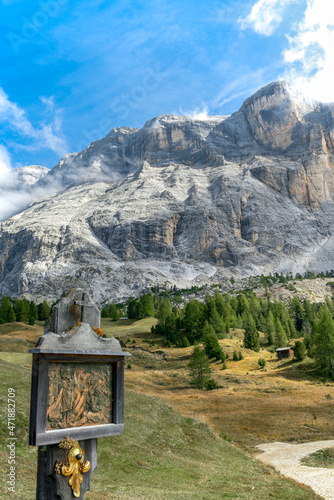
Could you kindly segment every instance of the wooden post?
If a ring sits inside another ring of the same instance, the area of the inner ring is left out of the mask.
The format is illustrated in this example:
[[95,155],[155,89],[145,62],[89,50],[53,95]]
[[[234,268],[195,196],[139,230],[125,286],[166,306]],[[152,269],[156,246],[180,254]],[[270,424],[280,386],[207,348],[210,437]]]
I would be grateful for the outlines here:
[[[66,462],[66,450],[59,448],[59,444],[55,444],[41,447],[38,447],[38,466],[37,485],[36,500],[72,500],[75,498],[69,483],[70,478],[56,473],[55,468],[57,460],[63,463]],[[86,491],[90,490],[90,484],[92,475],[97,466],[97,439],[79,440],[80,447],[84,450],[84,459],[89,461],[91,465],[90,470],[86,473],[82,475],[83,479],[80,488],[80,493],[79,500],[84,500]]]

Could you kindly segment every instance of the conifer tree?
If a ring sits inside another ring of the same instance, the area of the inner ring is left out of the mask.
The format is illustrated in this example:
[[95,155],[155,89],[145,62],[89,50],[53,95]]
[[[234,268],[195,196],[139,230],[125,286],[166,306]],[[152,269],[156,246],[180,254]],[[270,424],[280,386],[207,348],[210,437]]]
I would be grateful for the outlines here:
[[205,352],[208,357],[211,358],[216,357],[217,359],[221,359],[221,349],[219,345],[218,338],[215,332],[213,327],[206,320],[203,330],[203,337],[202,337],[205,348]]
[[287,339],[286,334],[280,320],[277,320],[276,323],[275,342],[275,348],[286,347],[287,343]]
[[109,308],[109,315],[112,321],[117,321],[120,317],[120,309],[116,307],[116,305],[115,304],[111,304]]
[[274,319],[273,315],[271,311],[269,311],[268,315],[265,322],[265,328],[264,328],[267,339],[268,345],[273,345],[274,341],[275,326]]
[[35,305],[34,301],[31,301],[29,305],[29,317],[34,317],[36,321],[37,318],[38,320],[38,314],[36,304]]
[[158,306],[158,310],[156,316],[160,324],[164,324],[167,317],[172,314],[172,307],[170,301],[167,297],[163,297],[159,302]]
[[14,322],[16,321],[16,317],[14,311],[14,310],[11,304],[10,304],[7,309],[6,314],[7,318],[7,322]]
[[188,366],[191,379],[191,384],[200,389],[205,390],[207,383],[210,379],[211,375],[211,369],[208,358],[206,354],[204,349],[199,346],[195,346]]
[[204,306],[198,301],[194,299],[187,303],[184,313],[183,324],[186,331],[192,334],[197,341],[202,334],[202,330],[204,322]]
[[298,360],[300,361],[304,359],[306,354],[306,348],[304,343],[300,341],[296,341],[294,348],[294,357]]
[[20,321],[23,322],[27,322],[29,321],[30,313],[30,306],[29,302],[25,299],[23,299],[22,302],[21,318]]
[[140,297],[138,305],[138,318],[141,319],[147,317],[153,317],[155,312],[154,309],[153,298],[153,294],[145,294]]
[[321,312],[318,328],[318,333],[316,339],[315,354],[315,358],[319,367],[323,373],[329,376],[334,377],[334,323],[333,319],[327,310],[324,308]]
[[42,304],[41,302],[38,306],[38,318],[40,321],[44,321],[49,318],[51,312],[51,308],[50,307],[45,300]]
[[21,300],[16,300],[14,304],[14,310],[17,322],[21,322],[22,312],[23,304]]
[[253,322],[248,322],[245,329],[244,338],[244,347],[253,350],[257,352],[260,350],[259,343],[259,334]]

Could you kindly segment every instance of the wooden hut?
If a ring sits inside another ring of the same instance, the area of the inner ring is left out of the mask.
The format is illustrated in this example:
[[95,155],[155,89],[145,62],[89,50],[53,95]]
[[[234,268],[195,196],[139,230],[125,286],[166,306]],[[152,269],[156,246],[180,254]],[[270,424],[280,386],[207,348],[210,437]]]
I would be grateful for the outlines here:
[[289,358],[293,358],[294,356],[294,347],[290,346],[286,347],[283,347],[276,349],[277,358],[280,359]]

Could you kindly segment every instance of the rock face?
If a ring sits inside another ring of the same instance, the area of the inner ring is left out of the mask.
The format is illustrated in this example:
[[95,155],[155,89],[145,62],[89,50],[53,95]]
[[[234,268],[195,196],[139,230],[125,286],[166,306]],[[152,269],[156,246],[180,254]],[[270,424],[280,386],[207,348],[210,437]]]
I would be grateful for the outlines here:
[[143,288],[159,284],[175,284],[180,287],[218,281],[225,276],[285,270],[302,271],[306,269],[323,270],[334,268],[334,229],[333,225],[334,165],[334,106],[306,100],[287,83],[277,82],[264,87],[244,102],[239,111],[228,117],[217,116],[202,120],[181,116],[163,115],[147,122],[142,129],[117,128],[111,131],[104,139],[95,142],[82,152],[67,156],[55,167],[34,183],[33,190],[37,195],[47,189],[59,192],[38,200],[29,207],[0,224],[0,281],[2,294],[21,295],[38,299],[58,297],[62,290],[84,285],[101,302],[139,293]]

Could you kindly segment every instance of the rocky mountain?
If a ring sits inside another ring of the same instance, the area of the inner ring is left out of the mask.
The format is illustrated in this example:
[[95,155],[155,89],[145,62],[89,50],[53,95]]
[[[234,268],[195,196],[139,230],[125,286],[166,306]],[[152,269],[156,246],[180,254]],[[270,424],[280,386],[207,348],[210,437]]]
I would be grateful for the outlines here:
[[28,207],[0,224],[0,290],[2,294],[21,295],[38,299],[57,297],[63,291],[79,284],[88,288],[100,303],[109,298],[120,299],[157,284],[175,284],[181,287],[208,282],[216,283],[230,275],[248,275],[280,270],[303,271],[307,269],[322,270],[334,268],[334,205],[333,201],[334,189],[334,106],[306,100],[285,82],[276,82],[266,86],[244,102],[239,111],[229,116],[211,116],[204,120],[184,116],[162,115],[148,121],[142,129],[118,128],[111,131],[103,140],[93,142],[85,151],[65,156],[58,165],[41,176],[33,185],[36,200]]

